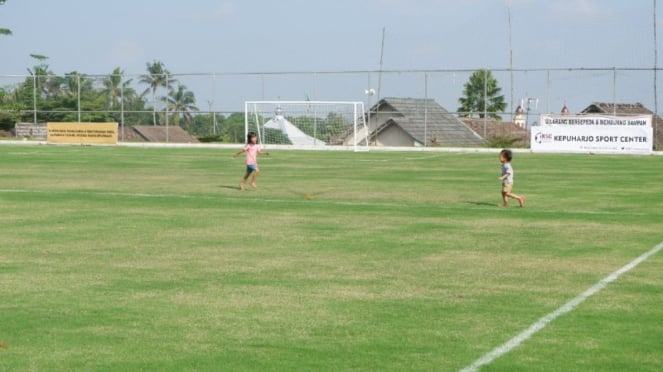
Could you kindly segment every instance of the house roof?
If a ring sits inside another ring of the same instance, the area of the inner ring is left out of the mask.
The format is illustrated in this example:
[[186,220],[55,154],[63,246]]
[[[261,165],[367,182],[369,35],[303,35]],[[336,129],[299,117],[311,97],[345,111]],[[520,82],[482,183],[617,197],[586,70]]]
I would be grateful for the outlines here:
[[396,124],[411,136],[416,141],[422,144],[428,144],[433,143],[445,145],[480,145],[484,142],[481,137],[456,117],[432,99],[385,97],[370,109],[371,121],[376,116],[381,121],[372,136],[376,134],[384,124]]
[[580,113],[597,113],[630,115],[643,114],[653,115],[654,113],[650,110],[640,103],[626,104],[628,103],[618,103],[616,104],[612,103],[594,102],[592,103]]
[[529,144],[529,131],[526,129],[519,126],[512,122],[506,122],[498,121],[492,118],[488,118],[484,119],[480,118],[461,118],[461,121],[477,133],[481,135],[485,140],[490,141],[500,138],[509,139],[513,139],[515,145],[525,146]]
[[184,143],[195,143],[199,142],[198,140],[180,127],[176,125],[172,125],[168,127],[162,126],[140,125],[134,125],[132,128],[140,137],[149,142],[161,142]]

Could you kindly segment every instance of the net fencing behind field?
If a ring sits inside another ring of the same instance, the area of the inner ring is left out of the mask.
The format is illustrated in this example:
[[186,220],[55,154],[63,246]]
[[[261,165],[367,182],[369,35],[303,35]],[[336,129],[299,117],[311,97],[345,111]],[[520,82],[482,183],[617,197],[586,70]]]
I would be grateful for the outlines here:
[[[450,113],[460,118],[479,135],[489,140],[514,136],[518,129],[506,130],[516,119],[516,112],[519,106],[521,126],[527,129],[537,125],[541,114],[559,113],[564,109],[575,115],[598,103],[598,107],[612,107],[615,111],[606,114],[620,114],[619,110],[624,104],[633,106],[637,104],[657,117],[660,111],[657,106],[661,80],[658,68],[584,68],[486,69],[496,81],[505,104],[501,110],[491,109],[489,96],[477,97],[478,103],[469,111],[462,109],[459,99],[467,94],[466,85],[477,69],[326,71],[173,74],[162,77],[160,85],[148,85],[144,74],[96,75],[72,74],[0,75],[0,129],[7,133],[18,123],[112,121],[120,123],[119,141],[135,141],[144,140],[132,129],[136,126],[159,126],[168,132],[177,126],[202,141],[240,143],[244,141],[244,102],[261,100],[332,101],[364,101],[368,112],[379,110],[376,104],[386,97],[403,97],[434,100]],[[654,119],[655,147],[659,150],[663,145],[663,119]],[[527,138],[523,138],[522,146],[526,146]],[[432,145],[427,140],[422,146]]]

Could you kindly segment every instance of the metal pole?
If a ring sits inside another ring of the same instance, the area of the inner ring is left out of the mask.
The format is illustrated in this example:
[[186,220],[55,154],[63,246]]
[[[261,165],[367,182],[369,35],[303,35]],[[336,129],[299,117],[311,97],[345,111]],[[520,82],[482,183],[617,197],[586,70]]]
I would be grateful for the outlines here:
[[121,133],[122,141],[124,141],[124,107],[123,86],[123,75],[121,72],[120,77],[120,89],[121,103],[120,101],[121,109]]
[[378,102],[381,96],[382,80],[383,65],[384,49],[385,41],[386,29],[387,28],[383,27],[382,32],[382,37],[380,53],[380,57],[379,66],[380,64],[378,80],[377,98]]
[[[213,96],[212,99],[212,103],[213,105],[216,99],[216,73],[213,73],[213,88],[212,92]],[[213,134],[215,137],[217,133],[217,129],[216,126],[217,126],[215,113],[213,110],[212,114],[213,118]],[[213,107],[210,108],[213,109]]]
[[653,20],[654,58],[654,116],[653,120],[654,124],[653,132],[654,136],[653,142],[656,149],[658,149],[659,145],[656,141],[658,133],[658,113],[657,90],[657,64],[658,58],[657,41],[656,4],[656,0],[653,0]]
[[168,115],[169,111],[168,104],[169,81],[169,76],[170,75],[166,74],[166,89],[167,91],[166,95],[165,110],[165,114],[166,134],[166,143],[170,142],[169,141],[169,119]]
[[483,112],[484,126],[484,136],[483,134],[484,139],[486,138],[487,134],[487,85],[488,73],[488,69],[485,69],[484,72],[484,108]]
[[[371,76],[370,71],[367,75],[367,84],[368,88],[365,92],[367,96],[367,102],[368,106],[367,115],[367,123],[368,129],[367,134],[367,138],[370,137],[371,132],[372,131],[371,126],[371,98],[373,94],[372,92],[371,83]],[[369,139],[369,145],[370,143],[370,138]],[[376,139],[377,137],[377,132],[376,134]]]
[[36,76],[28,67],[27,70],[29,73],[33,78],[33,118],[35,126],[37,123],[37,113],[36,106],[37,108],[36,97],[37,97],[36,92],[37,89]]
[[81,100],[80,98],[81,94],[80,79],[80,75],[78,74],[76,75],[77,79],[77,103],[78,121],[80,124],[81,120]]
[[613,115],[616,115],[617,111],[617,72],[616,67],[613,67]]
[[[508,17],[509,39],[509,49],[510,83],[510,111],[513,116],[514,110],[515,112],[514,105],[514,83],[513,60],[512,38],[511,15],[511,7],[510,2],[507,3],[508,9]],[[512,116],[512,121],[514,121]]]
[[552,80],[551,82],[550,70],[547,70],[547,87],[546,108],[548,113],[551,113],[550,104],[551,88]]
[[212,112],[213,120],[213,133],[216,137],[217,133],[217,127],[216,112],[214,111]]
[[613,115],[616,115],[617,108],[616,85],[617,72],[616,67],[613,67]]
[[[317,119],[317,106],[316,104],[314,111],[314,123],[313,130],[314,146],[317,145],[317,124],[318,126]],[[313,74],[313,101],[317,100],[317,74],[315,71]],[[307,99],[309,99],[310,100],[308,96]]]
[[424,105],[424,147],[427,147],[428,142],[427,125],[428,102],[428,72],[424,73],[424,88],[425,88],[424,92],[425,96]]
[[33,75],[33,113],[34,123],[36,126],[37,122],[37,75]]
[[214,121],[212,117],[211,118],[212,112],[213,100],[208,100],[208,113],[210,116],[214,136],[215,134],[216,136],[216,132],[214,126]]

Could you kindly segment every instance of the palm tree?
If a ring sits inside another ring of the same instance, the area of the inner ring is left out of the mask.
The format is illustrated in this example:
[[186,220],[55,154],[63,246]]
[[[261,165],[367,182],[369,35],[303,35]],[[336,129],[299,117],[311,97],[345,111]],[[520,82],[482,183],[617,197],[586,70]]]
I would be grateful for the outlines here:
[[172,74],[167,70],[165,68],[162,62],[158,61],[154,61],[153,63],[147,63],[147,68],[148,74],[141,76],[140,82],[149,85],[141,95],[142,98],[149,92],[151,91],[153,107],[153,125],[156,125],[157,121],[156,92],[160,87],[167,88],[169,84],[177,81],[169,77]]
[[163,97],[166,104],[167,110],[174,113],[174,124],[179,125],[180,117],[189,128],[192,124],[193,120],[192,112],[196,112],[200,110],[195,105],[195,97],[193,92],[186,90],[186,86],[179,84],[176,90],[171,88],[168,97]]
[[[0,28],[0,35],[12,35],[12,31],[10,29],[4,28]],[[3,4],[7,1],[5,0],[0,0],[0,5],[5,5]]]
[[81,96],[82,96],[93,91],[93,81],[86,75],[73,71],[73,72],[66,74],[64,78],[55,79],[53,84],[57,84],[59,87],[55,93],[56,96],[60,95],[68,97],[77,97],[80,90]]
[[125,103],[135,97],[135,90],[129,86],[133,79],[122,81],[124,73],[120,67],[116,67],[108,78],[103,81],[104,88],[102,91],[103,95],[107,98],[107,104],[110,109],[114,109],[120,107],[122,98],[124,98]]
[[[102,93],[106,98],[108,107],[112,109],[120,106],[120,101],[123,95],[123,89],[124,85],[122,81],[123,71],[117,66],[110,75],[103,82],[104,89],[103,87]],[[131,80],[127,81],[130,82]]]
[[42,64],[42,65],[33,66],[34,72],[33,74],[31,70],[28,71],[33,75],[33,79],[36,79],[35,85],[38,93],[40,97],[47,97],[57,93],[56,84],[52,83],[53,79],[53,73],[49,70],[47,65]]

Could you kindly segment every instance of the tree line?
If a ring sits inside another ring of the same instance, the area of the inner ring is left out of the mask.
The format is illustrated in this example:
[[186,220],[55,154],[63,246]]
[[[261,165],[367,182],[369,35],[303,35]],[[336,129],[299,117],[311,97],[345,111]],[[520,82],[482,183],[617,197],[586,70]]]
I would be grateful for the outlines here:
[[218,141],[236,142],[242,140],[243,132],[236,136],[237,129],[225,127],[243,125],[243,115],[240,117],[206,113],[200,115],[196,102],[195,94],[177,80],[161,61],[154,61],[146,64],[147,73],[139,76],[137,83],[145,87],[142,92],[135,91],[133,79],[127,79],[121,68],[117,67],[109,74],[101,78],[87,75],[74,71],[61,75],[54,74],[46,63],[47,57],[33,54],[38,63],[28,70],[29,74],[20,84],[0,88],[0,129],[10,131],[16,122],[67,122],[71,121],[100,122],[123,122],[132,125],[176,125],[197,136],[213,136]]
[[[243,142],[244,113],[238,113],[227,116],[213,113],[199,113],[194,93],[178,81],[162,62],[156,61],[146,64],[147,73],[139,76],[138,83],[145,87],[140,93],[135,90],[133,79],[127,79],[121,68],[117,67],[109,74],[103,77],[89,76],[75,71],[62,75],[55,75],[46,63],[47,57],[33,54],[38,63],[33,67],[27,69],[29,73],[22,82],[13,86],[0,87],[0,130],[10,131],[17,122],[103,122],[129,123],[129,125],[176,125],[206,141]],[[499,113],[504,112],[506,104],[495,79],[489,71],[479,70],[472,74],[464,87],[463,95],[459,100],[460,106],[457,111],[461,117],[482,117],[486,115],[500,121]]]

